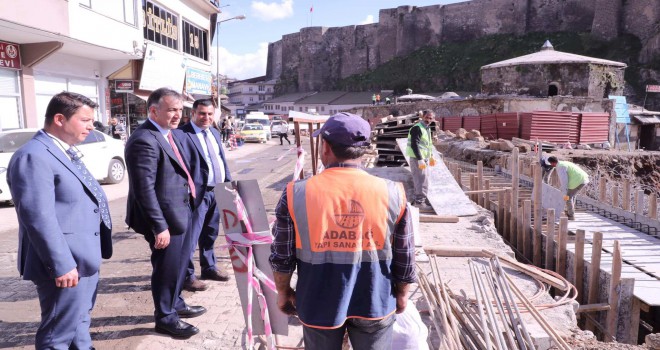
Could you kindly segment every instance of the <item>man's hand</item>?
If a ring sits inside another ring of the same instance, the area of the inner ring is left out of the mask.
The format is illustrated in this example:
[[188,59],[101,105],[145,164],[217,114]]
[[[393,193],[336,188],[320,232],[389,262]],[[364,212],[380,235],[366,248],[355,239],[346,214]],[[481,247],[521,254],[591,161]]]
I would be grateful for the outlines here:
[[76,268],[74,268],[74,269],[61,276],[57,277],[55,280],[56,287],[63,288],[68,288],[75,287],[78,283],[79,279],[78,272]]
[[410,284],[400,283],[394,283],[394,292],[396,299],[396,313],[398,314],[403,313],[407,305],[408,297],[408,292],[410,288]]
[[155,237],[154,248],[157,249],[163,249],[167,247],[169,245],[170,241],[170,234],[168,229],[166,229],[166,230],[162,232],[157,234]]
[[570,197],[568,195],[564,195],[563,199],[564,201],[568,201]]
[[429,161],[429,165],[432,167],[436,165],[436,162],[435,158],[431,157]]
[[427,164],[426,160],[420,160],[418,163],[418,167],[421,171],[422,170],[426,169],[427,165]]
[[280,310],[284,313],[288,315],[293,315],[291,316],[297,315],[296,305],[296,300],[295,291],[290,287],[283,292],[278,293],[277,304]]
[[408,298],[407,295],[405,296],[397,296],[396,299],[396,313],[399,314],[403,313],[404,312],[407,305]]

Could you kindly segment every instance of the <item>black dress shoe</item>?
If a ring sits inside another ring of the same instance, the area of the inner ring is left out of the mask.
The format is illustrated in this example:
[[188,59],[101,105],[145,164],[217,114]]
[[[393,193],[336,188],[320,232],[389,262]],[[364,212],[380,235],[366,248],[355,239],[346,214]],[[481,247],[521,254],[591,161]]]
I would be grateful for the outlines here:
[[185,308],[181,310],[177,310],[177,313],[180,318],[192,318],[200,316],[206,312],[207,310],[205,307],[201,306],[189,306],[187,304]]
[[213,270],[203,271],[201,274],[201,279],[208,280],[224,281],[228,281],[230,278],[228,273],[223,269],[211,269]]
[[199,329],[183,321],[179,320],[175,324],[167,325],[156,325],[155,329],[157,333],[165,334],[177,339],[186,339],[190,337],[199,333]]

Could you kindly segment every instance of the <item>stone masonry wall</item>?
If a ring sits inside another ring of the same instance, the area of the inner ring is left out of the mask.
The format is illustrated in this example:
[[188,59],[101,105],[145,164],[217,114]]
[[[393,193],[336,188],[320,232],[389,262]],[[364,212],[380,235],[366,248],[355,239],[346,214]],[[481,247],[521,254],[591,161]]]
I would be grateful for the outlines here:
[[660,7],[657,0],[474,0],[461,3],[420,7],[412,6],[401,6],[394,9],[380,10],[378,23],[364,26],[351,26],[339,28],[303,28],[300,32],[283,36],[281,40],[269,46],[267,77],[280,80],[277,93],[318,90],[322,90],[336,80],[372,69],[398,56],[405,55],[424,46],[438,46],[445,42],[461,42],[496,33],[521,34],[532,32],[545,32],[566,31],[591,32],[603,38],[609,38],[618,34],[628,33],[640,37],[643,47],[640,59],[644,64],[660,54]]

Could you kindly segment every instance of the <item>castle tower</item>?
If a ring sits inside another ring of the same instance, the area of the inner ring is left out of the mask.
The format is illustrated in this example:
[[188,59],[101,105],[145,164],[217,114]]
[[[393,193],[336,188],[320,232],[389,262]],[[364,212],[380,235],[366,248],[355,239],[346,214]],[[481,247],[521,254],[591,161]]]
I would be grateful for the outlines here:
[[594,19],[592,25],[592,35],[593,35],[604,40],[611,40],[619,36],[623,5],[623,0],[597,0],[595,8]]

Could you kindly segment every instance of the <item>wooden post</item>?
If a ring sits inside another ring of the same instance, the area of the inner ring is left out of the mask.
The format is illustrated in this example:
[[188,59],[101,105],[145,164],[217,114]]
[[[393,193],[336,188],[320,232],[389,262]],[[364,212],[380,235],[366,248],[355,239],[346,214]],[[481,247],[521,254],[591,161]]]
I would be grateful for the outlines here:
[[556,266],[556,272],[566,277],[567,251],[568,225],[568,218],[563,215],[560,219],[560,223],[558,239],[558,244]]
[[606,326],[607,332],[610,338],[609,341],[614,341],[617,333],[617,325],[620,290],[620,285],[622,262],[620,242],[616,239],[614,246],[611,277],[608,301],[610,308],[607,313]]
[[514,147],[512,151],[511,161],[512,177],[512,188],[511,207],[510,224],[509,228],[511,232],[511,237],[510,243],[514,246],[518,245],[517,244],[518,211],[519,187],[519,176],[518,155],[519,151],[517,147]]
[[503,228],[503,236],[507,242],[511,243],[511,232],[510,234],[511,227],[510,222],[511,224],[511,204],[512,190],[510,189],[506,189],[504,197],[504,205]]
[[533,248],[533,262],[535,266],[542,266],[542,194],[542,171],[541,167],[537,165],[534,169],[534,189],[535,187],[533,208],[534,212]]
[[655,194],[651,193],[649,196],[649,212],[648,214],[649,218],[653,219],[657,219],[658,218],[657,211],[657,197]]
[[522,238],[523,242],[522,249],[523,254],[527,259],[532,260],[532,236],[530,235],[531,219],[531,201],[526,199],[523,203],[522,229]]
[[615,208],[619,208],[620,206],[619,201],[619,186],[617,185],[616,184],[613,188],[612,197],[612,206]]
[[599,199],[601,203],[607,203],[607,189],[606,185],[607,183],[607,179],[603,176],[601,176],[599,180]]
[[458,184],[461,189],[463,188],[462,181],[462,169],[459,167],[458,166],[456,172],[457,180]]
[[630,336],[629,334],[628,344],[637,344],[639,328],[641,302],[638,298],[633,296],[631,315]]
[[[478,161],[477,164],[477,190],[479,190],[483,189],[483,161]],[[482,194],[478,194],[476,200],[477,198],[477,204],[482,207],[485,207],[484,202],[484,195]]]
[[317,151],[318,147],[315,147],[315,144],[313,134],[314,129],[313,128],[313,123],[309,122],[308,125],[309,136],[310,146],[310,150],[312,170],[312,174],[316,176],[317,170]]
[[643,215],[644,203],[644,199],[645,195],[643,190],[639,190],[635,192],[635,213],[640,216]]
[[[302,142],[300,132],[300,128],[299,123],[298,121],[294,121],[294,129],[296,134],[295,137],[296,147],[298,151],[297,150],[297,154],[298,158],[302,154],[301,147]],[[304,170],[300,172],[299,180],[300,179],[304,179]]]
[[554,270],[554,263],[553,259],[554,255],[555,226],[555,209],[548,209],[547,212],[546,237],[545,252],[545,269],[550,270]]
[[[484,198],[484,205],[487,210],[491,210],[491,204],[490,195],[492,195],[488,192],[487,192],[482,195],[486,196]],[[490,190],[490,181],[491,180],[488,179],[484,180],[484,190]]]
[[[474,174],[470,174],[470,190],[473,191],[478,190],[476,182],[476,175]],[[475,194],[471,194],[470,197],[471,200],[478,204],[477,201],[476,195]]]
[[622,209],[627,210],[625,211],[630,211],[630,203],[631,185],[629,180],[628,179],[624,179],[622,205]]
[[499,192],[498,195],[498,201],[497,222],[497,228],[499,233],[503,236],[504,236],[504,200],[506,192]]
[[578,294],[577,301],[579,302],[584,299],[583,293],[584,259],[585,237],[585,231],[580,229],[576,231],[575,253],[574,270],[574,279],[573,283],[577,290]]
[[[598,302],[600,277],[600,266],[602,250],[602,232],[594,232],[592,240],[592,250],[591,263],[588,287],[588,295],[587,304],[594,304]],[[593,331],[595,328],[594,324],[588,319],[586,325],[587,330]]]

